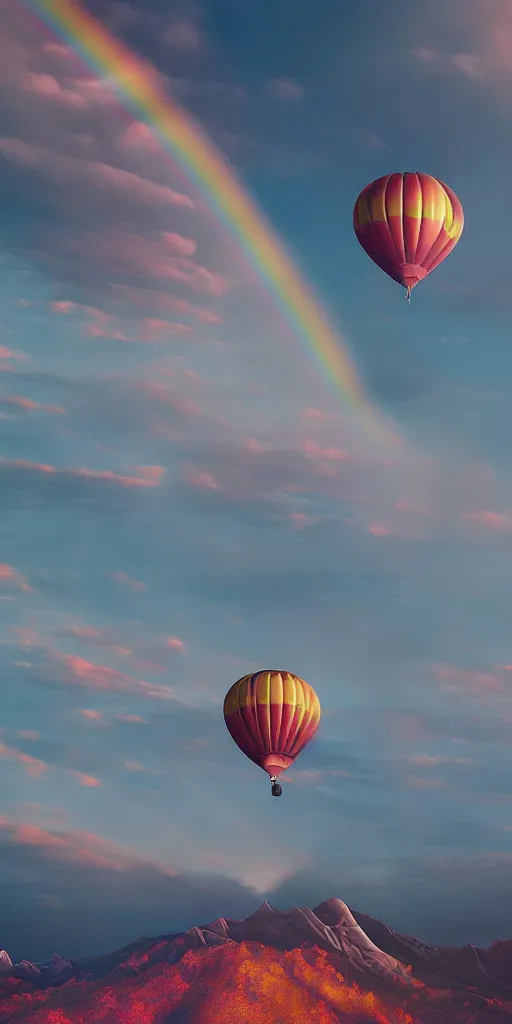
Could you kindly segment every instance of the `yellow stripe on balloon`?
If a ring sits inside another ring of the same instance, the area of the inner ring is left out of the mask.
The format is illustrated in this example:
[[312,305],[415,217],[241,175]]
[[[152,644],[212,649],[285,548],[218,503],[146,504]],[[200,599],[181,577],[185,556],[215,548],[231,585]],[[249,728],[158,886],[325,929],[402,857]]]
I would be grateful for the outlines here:
[[290,673],[264,672],[258,674],[255,687],[250,682],[253,677],[251,674],[244,676],[230,688],[224,702],[224,712],[226,716],[232,714],[243,708],[257,705],[266,706],[273,704],[287,705],[301,709],[302,714],[314,712],[315,716],[320,717],[320,705],[318,699],[309,685],[302,680]]

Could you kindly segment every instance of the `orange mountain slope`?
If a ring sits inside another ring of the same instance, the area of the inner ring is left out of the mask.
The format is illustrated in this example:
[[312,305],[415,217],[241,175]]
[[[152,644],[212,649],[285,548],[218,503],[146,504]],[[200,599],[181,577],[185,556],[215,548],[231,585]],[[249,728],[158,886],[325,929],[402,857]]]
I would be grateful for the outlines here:
[[182,934],[142,940],[108,956],[73,962],[55,957],[50,965],[12,964],[5,953],[0,959],[0,1024],[267,1024],[455,1024],[512,1024],[512,942],[499,942],[486,951],[470,946],[458,950],[428,946],[411,937],[401,937],[376,920],[353,912],[340,900],[329,900],[313,910],[301,907],[280,913],[266,904],[242,923],[222,918]]

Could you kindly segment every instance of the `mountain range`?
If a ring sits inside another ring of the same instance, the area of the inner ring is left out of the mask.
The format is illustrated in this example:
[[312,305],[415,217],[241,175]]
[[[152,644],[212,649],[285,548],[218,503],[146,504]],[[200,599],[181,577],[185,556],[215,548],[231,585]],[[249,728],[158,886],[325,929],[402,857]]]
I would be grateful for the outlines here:
[[111,954],[72,961],[55,954],[47,965],[23,961],[13,964],[5,950],[0,953],[0,1024],[340,1024],[484,1024],[512,1024],[512,941],[498,941],[485,950],[472,945],[456,948],[431,946],[411,936],[400,935],[376,919],[350,909],[339,899],[329,899],[313,909],[298,907],[281,912],[264,903],[245,921],[224,918],[180,932],[140,940]]

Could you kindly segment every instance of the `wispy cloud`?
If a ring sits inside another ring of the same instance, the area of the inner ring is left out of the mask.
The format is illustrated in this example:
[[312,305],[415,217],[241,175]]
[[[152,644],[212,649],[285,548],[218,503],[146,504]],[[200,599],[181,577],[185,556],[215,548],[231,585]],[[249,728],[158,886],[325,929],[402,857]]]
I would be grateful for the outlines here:
[[439,48],[424,46],[415,47],[411,52],[414,59],[434,73],[446,75],[461,75],[477,84],[484,84],[505,86],[511,76],[512,40],[512,20],[510,6],[506,0],[493,0],[484,8],[472,0],[464,7],[463,20],[463,27],[470,26],[473,39],[472,49],[446,50]]
[[[0,757],[20,764],[30,778],[39,779],[52,778],[59,769],[52,765],[16,747],[7,745],[0,741]],[[94,776],[69,768],[65,770],[78,784],[87,788],[101,788],[102,782]],[[33,739],[33,735],[23,738]]]
[[11,586],[26,592],[31,592],[32,588],[28,583],[23,574],[13,567],[4,563],[0,563],[0,586]]
[[299,83],[289,78],[284,77],[267,80],[266,87],[269,93],[274,97],[282,100],[297,101],[302,99],[304,94],[304,89]]
[[6,159],[49,176],[58,184],[75,184],[82,181],[96,188],[106,188],[125,195],[130,200],[153,204],[176,205],[193,209],[193,203],[190,197],[174,191],[166,186],[152,182],[124,169],[95,161],[82,160],[53,152],[15,138],[0,138],[0,151]]
[[62,685],[109,693],[126,693],[140,696],[156,700],[174,700],[175,694],[171,687],[150,683],[104,665],[95,663],[81,657],[57,652],[53,652],[48,664],[48,674]]
[[97,471],[85,468],[67,469],[60,469],[53,465],[35,463],[25,460],[0,458],[0,475],[15,474],[54,476],[61,479],[70,478],[89,480],[96,482],[103,482],[126,488],[141,488],[156,487],[160,485],[164,471],[163,467],[158,466],[138,467],[139,475],[135,476],[122,475],[109,470]]

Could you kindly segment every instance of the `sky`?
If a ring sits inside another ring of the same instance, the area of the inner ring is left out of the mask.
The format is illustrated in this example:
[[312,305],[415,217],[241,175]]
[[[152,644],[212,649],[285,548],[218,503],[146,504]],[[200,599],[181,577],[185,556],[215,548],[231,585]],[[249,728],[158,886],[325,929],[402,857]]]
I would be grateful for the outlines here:
[[[331,382],[225,223],[155,133],[21,0],[0,0],[0,658],[2,689],[0,747],[0,943],[14,959],[103,953],[143,935],[178,930],[222,916],[246,917],[266,898],[277,908],[314,905],[331,896],[432,943],[486,943],[512,935],[512,517],[510,289],[512,118],[512,9],[508,0],[359,1],[215,0],[89,0],[87,9],[144,62],[164,90],[199,122],[279,236],[359,373],[365,396],[393,431],[376,430]],[[408,308],[402,290],[372,264],[352,234],[352,206],[363,186],[384,173],[417,169],[445,180],[463,202],[466,220],[463,238],[448,260],[415,290]],[[284,777],[282,800],[271,800],[267,778],[233,744],[222,720],[223,695],[242,674],[264,668],[287,669],[310,682],[324,711],[317,738]]]

